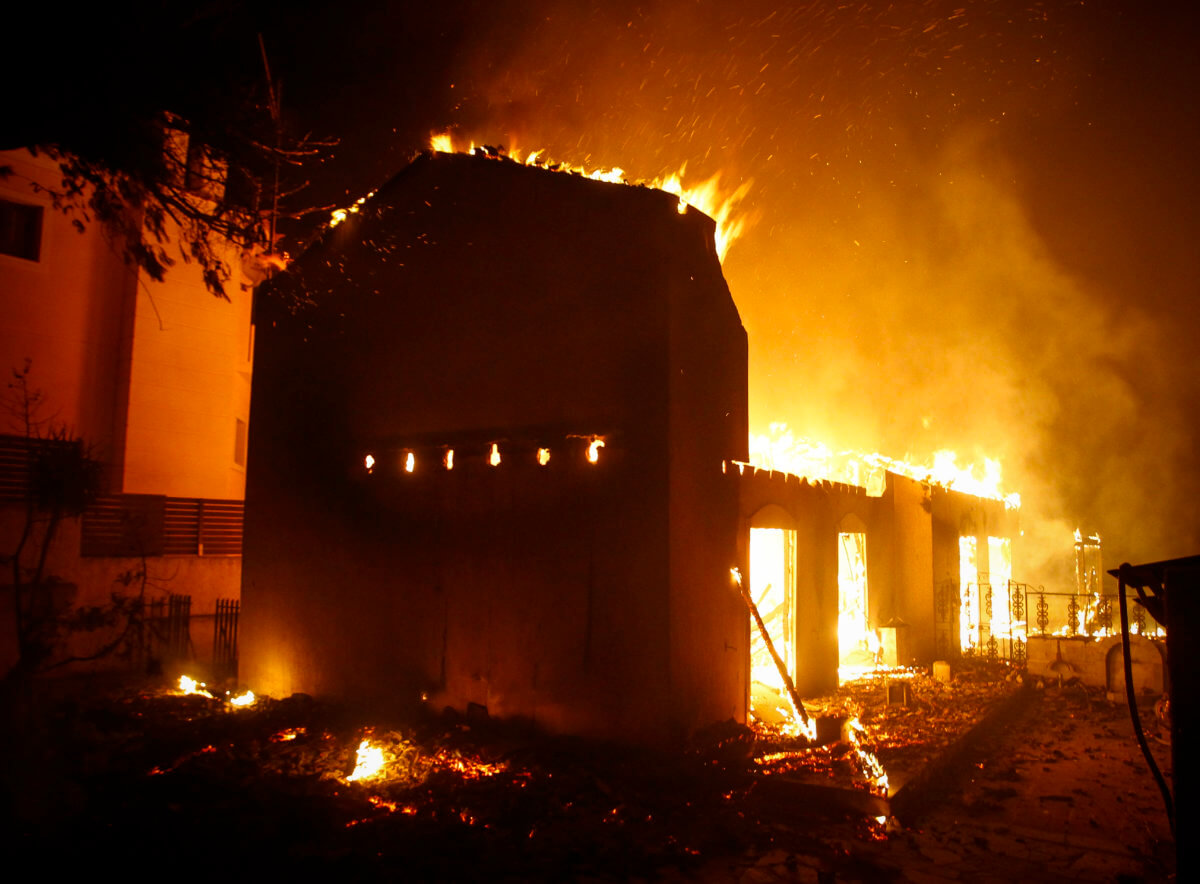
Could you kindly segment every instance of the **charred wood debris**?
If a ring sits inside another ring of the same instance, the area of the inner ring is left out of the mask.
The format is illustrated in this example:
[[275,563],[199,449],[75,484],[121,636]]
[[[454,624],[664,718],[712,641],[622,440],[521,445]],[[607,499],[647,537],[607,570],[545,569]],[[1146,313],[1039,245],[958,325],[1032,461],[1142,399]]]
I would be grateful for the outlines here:
[[[279,870],[335,867],[346,874],[400,874],[407,880],[628,880],[699,868],[711,858],[768,850],[782,838],[832,876],[847,851],[821,836],[821,817],[799,820],[759,789],[769,777],[792,777],[845,789],[871,790],[852,743],[840,738],[818,747],[764,728],[727,722],[696,735],[685,751],[667,754],[532,733],[492,719],[445,714],[414,723],[365,726],[361,717],[302,695],[235,708],[226,701],[161,687],[117,690],[45,704],[44,714],[9,732],[5,778],[19,851],[95,864],[187,856],[196,867],[263,862]],[[851,682],[828,697],[805,701],[810,716],[860,719],[862,742],[892,775],[918,770],[974,725],[996,702],[1018,690],[1018,676],[1001,666],[981,665],[958,673],[952,685],[913,673],[903,703],[889,703],[884,679]],[[348,783],[362,739],[383,750],[385,769],[376,777]],[[862,840],[886,840],[890,825],[864,817],[841,820]]]

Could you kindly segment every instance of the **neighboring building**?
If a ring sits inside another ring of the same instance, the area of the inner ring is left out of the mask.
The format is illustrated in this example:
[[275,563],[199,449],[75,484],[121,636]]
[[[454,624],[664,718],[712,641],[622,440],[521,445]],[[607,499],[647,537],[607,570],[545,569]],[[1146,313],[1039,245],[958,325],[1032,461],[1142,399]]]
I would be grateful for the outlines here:
[[278,281],[279,294],[313,295],[317,306],[293,315],[278,305],[261,318],[247,504],[241,677],[256,690],[278,695],[296,691],[400,708],[426,704],[531,720],[550,730],[644,742],[670,741],[715,721],[748,718],[762,655],[734,579],[747,579],[803,692],[836,687],[839,669],[889,660],[925,662],[991,641],[958,585],[975,588],[1000,575],[1016,519],[1003,505],[891,475],[884,496],[747,467],[747,341],[713,247],[712,221],[662,192],[593,181],[484,157],[426,153],[325,236]]
[[[122,260],[119,247],[97,221],[77,229],[73,217],[54,208],[47,193],[60,187],[60,172],[53,160],[24,151],[0,152],[0,166],[12,167],[12,175],[0,179],[0,368],[7,379],[29,361],[28,387],[43,394],[40,417],[81,439],[104,468],[104,494],[81,520],[66,520],[51,550],[47,571],[72,585],[76,604],[103,604],[121,574],[139,566],[143,554],[158,597],[168,593],[190,596],[195,652],[202,659],[211,652],[211,626],[196,622],[213,613],[217,598],[237,598],[240,590],[241,521],[252,365],[251,293],[236,251],[226,255],[236,273],[226,288],[229,302],[214,296],[203,286],[198,266],[179,260],[161,284]],[[24,523],[21,500],[31,452],[41,443],[27,440],[19,417],[6,414],[0,429],[0,547],[9,556]],[[10,653],[11,622],[2,622],[1,652]],[[178,132],[171,146],[187,151]],[[2,616],[10,619],[12,605],[4,602]]]

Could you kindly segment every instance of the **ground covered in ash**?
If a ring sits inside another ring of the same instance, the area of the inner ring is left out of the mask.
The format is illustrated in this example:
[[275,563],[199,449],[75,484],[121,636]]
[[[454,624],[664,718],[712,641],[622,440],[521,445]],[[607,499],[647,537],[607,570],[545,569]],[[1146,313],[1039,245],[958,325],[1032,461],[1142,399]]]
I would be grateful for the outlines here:
[[[6,733],[4,783],[15,852],[62,871],[139,869],[199,875],[253,868],[275,875],[333,872],[341,878],[416,881],[670,880],[713,881],[1062,880],[1164,880],[1171,863],[1165,818],[1118,707],[1079,686],[1038,690],[997,667],[960,673],[950,686],[914,677],[905,704],[888,705],[885,684],[858,682],[812,704],[813,711],[860,719],[859,736],[806,750],[794,739],[726,724],[699,736],[687,751],[666,755],[532,735],[486,720],[432,719],[418,723],[372,722],[301,696],[245,707],[168,688],[71,691],[68,699],[45,700]],[[889,773],[936,770],[940,797],[913,820],[878,822],[859,807],[804,792],[804,781],[822,780],[830,790],[869,795],[875,785],[862,754],[877,755]],[[968,761],[947,762],[962,739],[1004,702],[1017,710],[991,728]],[[351,782],[363,740],[384,754],[383,774]],[[769,784],[795,779],[802,790],[785,800]],[[1151,710],[1146,722],[1162,745]]]

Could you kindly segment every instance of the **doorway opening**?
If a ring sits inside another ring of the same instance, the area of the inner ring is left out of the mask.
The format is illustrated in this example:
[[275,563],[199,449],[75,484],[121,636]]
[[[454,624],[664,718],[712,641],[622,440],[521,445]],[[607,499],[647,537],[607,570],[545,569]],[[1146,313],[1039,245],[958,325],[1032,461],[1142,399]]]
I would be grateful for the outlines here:
[[[750,528],[749,589],[776,652],[784,663],[790,677],[795,677],[796,653],[795,589],[795,531],[781,528]],[[792,714],[785,683],[757,627],[752,621],[750,648],[751,711],[755,719],[770,724],[789,720]]]
[[874,669],[879,645],[878,637],[869,627],[866,532],[843,532],[838,534],[838,629],[839,683],[860,677]]

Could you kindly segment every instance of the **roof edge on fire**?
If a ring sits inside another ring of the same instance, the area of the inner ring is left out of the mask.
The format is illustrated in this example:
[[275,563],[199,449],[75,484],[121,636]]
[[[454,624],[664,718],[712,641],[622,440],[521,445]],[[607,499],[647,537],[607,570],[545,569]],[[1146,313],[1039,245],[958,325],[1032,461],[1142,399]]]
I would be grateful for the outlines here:
[[706,249],[720,267],[715,241],[716,222],[708,215],[688,203],[681,209],[679,198],[665,191],[637,182],[612,182],[590,178],[568,170],[557,170],[519,163],[504,155],[449,153],[427,150],[421,152],[377,189],[362,197],[349,207],[338,211],[310,237],[300,253],[290,261],[287,269],[262,283],[257,289],[261,294],[281,296],[293,312],[315,303],[305,280],[306,271],[324,258],[329,251],[349,241],[354,231],[379,218],[384,210],[395,207],[396,197],[412,179],[418,176],[432,163],[489,163],[521,171],[517,173],[544,176],[556,176],[579,187],[623,188],[632,193],[644,193],[646,198],[662,201],[662,205],[701,229]]

